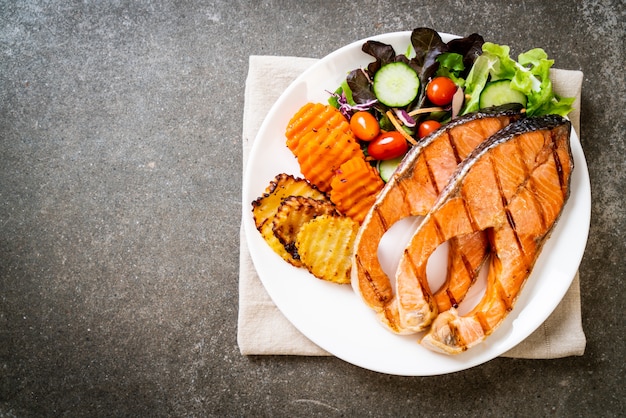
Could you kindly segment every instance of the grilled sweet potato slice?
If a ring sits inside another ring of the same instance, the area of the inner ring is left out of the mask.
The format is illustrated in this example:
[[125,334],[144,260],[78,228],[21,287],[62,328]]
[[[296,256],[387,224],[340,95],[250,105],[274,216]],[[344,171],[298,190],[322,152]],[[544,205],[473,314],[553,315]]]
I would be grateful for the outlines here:
[[317,103],[307,103],[292,117],[286,129],[287,146],[296,157],[300,166],[300,170],[304,177],[321,190],[327,193],[330,189],[330,182],[341,164],[356,156],[365,157],[359,144],[351,130],[347,119],[334,107]]
[[362,158],[358,157],[354,157],[341,165],[331,183],[330,199],[335,204],[342,213],[361,223],[374,203],[378,194],[383,187],[384,183],[378,174],[375,168]]

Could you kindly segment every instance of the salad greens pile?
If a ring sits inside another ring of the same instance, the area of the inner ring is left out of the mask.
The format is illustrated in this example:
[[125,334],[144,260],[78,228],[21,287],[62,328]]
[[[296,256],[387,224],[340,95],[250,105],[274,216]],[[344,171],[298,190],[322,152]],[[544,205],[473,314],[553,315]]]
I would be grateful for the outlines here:
[[483,53],[475,61],[466,81],[466,93],[470,98],[466,103],[464,113],[468,113],[479,109],[478,99],[482,90],[488,81],[495,81],[503,79],[511,80],[511,87],[527,96],[527,104],[526,111],[529,116],[536,116],[550,114],[556,114],[564,116],[571,111],[574,98],[559,98],[554,94],[548,72],[555,61],[549,60],[545,51],[540,48],[535,48],[519,55],[518,62],[509,57],[509,47],[487,42],[482,47]]
[[[365,68],[359,68],[351,71],[329,100],[330,104],[338,108],[349,118],[352,113],[361,110],[375,110],[379,118],[381,129],[392,128],[385,115],[391,109],[376,98],[372,86],[376,73],[387,64],[395,62],[404,62],[417,72],[420,83],[418,94],[412,102],[400,109],[392,109],[397,113],[410,114],[411,123],[406,130],[413,134],[410,127],[425,119],[436,119],[444,124],[453,117],[480,110],[480,95],[488,84],[500,80],[510,80],[510,88],[526,95],[526,112],[528,116],[551,114],[567,115],[572,109],[574,98],[560,98],[553,91],[548,72],[555,61],[549,59],[543,49],[537,47],[519,55],[517,61],[509,56],[510,50],[508,46],[485,42],[482,36],[475,33],[463,38],[454,39],[446,43],[435,30],[428,28],[417,28],[412,31],[409,46],[404,54],[397,54],[392,46],[374,40],[366,41],[361,50],[376,59]],[[429,82],[438,75],[450,78],[462,93],[461,99],[444,108],[422,113],[416,110],[432,107],[425,92]]]

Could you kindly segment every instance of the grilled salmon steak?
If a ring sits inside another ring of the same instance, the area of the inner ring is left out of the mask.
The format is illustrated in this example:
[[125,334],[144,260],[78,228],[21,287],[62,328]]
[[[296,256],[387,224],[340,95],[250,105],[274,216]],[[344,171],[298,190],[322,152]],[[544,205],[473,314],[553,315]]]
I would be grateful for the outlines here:
[[406,306],[427,305],[431,298],[428,288],[426,269],[427,259],[440,244],[453,238],[482,231],[487,233],[491,253],[485,293],[480,302],[466,315],[460,316],[455,308],[438,314],[420,343],[428,348],[448,354],[460,353],[480,342],[496,328],[511,310],[539,255],[542,247],[557,221],[568,198],[573,162],[570,146],[570,122],[559,116],[547,116],[522,119],[509,125],[480,145],[461,163],[429,212],[412,237],[402,256],[396,274],[398,307],[401,311]]
[[408,334],[422,331],[440,310],[445,310],[461,301],[475,277],[488,252],[487,237],[483,231],[478,231],[470,236],[452,238],[449,242],[449,267],[445,284],[433,296],[427,288],[416,300],[419,304],[399,309],[397,296],[393,289],[391,280],[383,270],[378,257],[378,246],[383,236],[397,221],[412,216],[424,216],[429,212],[441,192],[449,182],[458,165],[481,143],[503,128],[521,117],[520,106],[510,105],[466,115],[454,120],[424,139],[411,149],[380,194],[364,220],[355,241],[352,271],[352,287],[377,314],[382,323],[395,333]]

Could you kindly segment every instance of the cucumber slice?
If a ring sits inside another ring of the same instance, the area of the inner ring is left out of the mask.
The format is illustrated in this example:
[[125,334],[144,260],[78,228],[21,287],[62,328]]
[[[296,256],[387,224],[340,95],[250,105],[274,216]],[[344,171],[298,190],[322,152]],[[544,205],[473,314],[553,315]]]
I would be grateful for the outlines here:
[[393,174],[404,157],[404,155],[390,160],[382,160],[377,163],[377,167],[381,178],[386,184]]
[[416,72],[407,64],[403,62],[394,62],[385,65],[378,70],[374,76],[373,85],[373,91],[378,100],[385,105],[392,107],[403,107],[411,103],[416,97],[418,93],[420,84],[419,78]]
[[512,80],[504,79],[492,82],[491,82],[486,85],[481,93],[479,101],[479,108],[484,108],[511,103],[519,103],[526,107],[527,99],[525,94],[517,90],[512,89],[510,85]]

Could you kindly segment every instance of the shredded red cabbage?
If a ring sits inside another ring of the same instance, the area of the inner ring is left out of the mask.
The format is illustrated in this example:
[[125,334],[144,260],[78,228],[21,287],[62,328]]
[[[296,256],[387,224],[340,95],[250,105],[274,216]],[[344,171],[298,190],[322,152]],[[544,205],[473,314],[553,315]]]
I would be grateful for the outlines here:
[[394,109],[395,114],[402,122],[405,126],[409,127],[413,127],[416,125],[416,121],[410,116],[406,110],[402,109]]
[[348,102],[345,93],[338,94],[338,93],[329,92],[332,96],[336,97],[338,102],[340,111],[347,119],[351,118],[352,114],[358,111],[367,111],[372,108],[375,103],[377,103],[377,100],[368,100],[363,103],[359,103],[352,105]]

